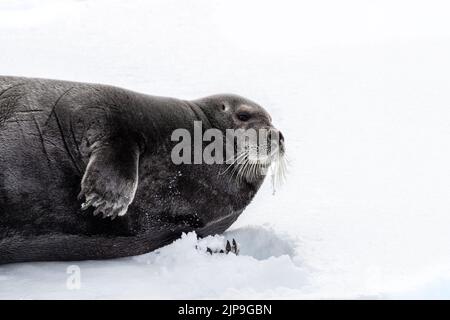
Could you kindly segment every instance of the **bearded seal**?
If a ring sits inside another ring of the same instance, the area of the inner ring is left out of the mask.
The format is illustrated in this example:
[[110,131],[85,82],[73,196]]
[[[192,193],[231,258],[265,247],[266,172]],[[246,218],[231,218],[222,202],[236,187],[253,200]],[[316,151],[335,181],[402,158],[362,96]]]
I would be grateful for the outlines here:
[[[116,258],[147,253],[168,244],[185,232],[195,231],[200,237],[224,232],[238,217],[253,198],[264,180],[264,174],[244,175],[244,179],[234,179],[228,168],[239,164],[174,164],[170,157],[174,143],[170,137],[174,130],[181,128],[193,131],[192,121],[202,121],[203,129],[214,128],[223,131],[230,128],[267,128],[278,133],[272,124],[270,115],[256,103],[236,95],[217,95],[191,101],[147,95],[111,86],[42,79],[0,76],[0,264],[31,261],[67,261]],[[284,155],[284,138],[280,135],[280,147]]]

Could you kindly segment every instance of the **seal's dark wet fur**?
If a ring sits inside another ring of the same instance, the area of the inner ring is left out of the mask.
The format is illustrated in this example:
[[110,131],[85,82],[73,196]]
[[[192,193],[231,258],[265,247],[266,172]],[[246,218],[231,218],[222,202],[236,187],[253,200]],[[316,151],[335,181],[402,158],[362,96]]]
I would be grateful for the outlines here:
[[[201,236],[223,232],[235,221],[252,199],[263,181],[263,177],[257,181],[236,183],[220,174],[226,165],[174,165],[171,160],[171,148],[176,143],[170,141],[171,132],[179,127],[192,130],[193,120],[203,120],[204,130],[217,124],[206,111],[225,100],[230,104],[253,103],[238,96],[223,96],[195,101],[187,101],[145,95],[110,86],[14,77],[0,77],[0,263],[32,261],[102,259],[127,256],[145,253],[169,243],[185,232],[194,230]],[[82,212],[81,207],[83,200],[76,197],[81,191],[80,184],[96,143],[99,156],[91,173],[93,182],[86,181],[86,189],[97,188],[114,202],[122,193],[107,188],[121,187],[122,181],[133,181],[133,164],[138,170],[138,186],[134,199],[125,215],[113,220],[93,215],[94,207]],[[99,173],[103,177],[96,187],[92,184]]]

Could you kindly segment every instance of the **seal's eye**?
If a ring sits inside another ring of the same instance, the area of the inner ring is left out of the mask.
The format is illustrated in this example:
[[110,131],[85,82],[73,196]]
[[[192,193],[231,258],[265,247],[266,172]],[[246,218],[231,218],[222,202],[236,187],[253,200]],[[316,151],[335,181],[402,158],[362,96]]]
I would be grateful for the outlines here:
[[226,109],[226,105],[224,103],[220,106],[222,107],[222,111],[225,111]]
[[244,122],[249,120],[251,116],[249,116],[251,115],[245,112],[240,112],[242,113],[238,113],[237,116],[240,121],[244,121]]

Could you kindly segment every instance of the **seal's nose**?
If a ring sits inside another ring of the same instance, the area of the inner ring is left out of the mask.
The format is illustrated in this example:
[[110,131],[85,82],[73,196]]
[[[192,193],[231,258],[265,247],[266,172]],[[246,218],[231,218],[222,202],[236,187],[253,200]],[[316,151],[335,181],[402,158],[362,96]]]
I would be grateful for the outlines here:
[[285,150],[284,143],[285,140],[283,134],[279,130],[271,128],[269,132],[269,137],[271,145],[274,149],[279,149],[283,154]]
[[282,144],[284,143],[284,137],[282,133],[280,132],[282,131],[277,132],[279,133],[279,143]]
[[279,136],[279,144],[281,153],[284,154],[285,150],[285,142],[284,144],[285,140],[283,135],[280,130],[279,132],[278,130]]

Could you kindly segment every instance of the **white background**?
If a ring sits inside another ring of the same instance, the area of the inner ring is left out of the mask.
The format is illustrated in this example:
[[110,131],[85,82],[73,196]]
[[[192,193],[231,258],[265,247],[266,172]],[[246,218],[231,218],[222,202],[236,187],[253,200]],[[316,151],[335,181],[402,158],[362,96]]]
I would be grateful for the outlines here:
[[270,184],[266,184],[226,237],[237,237],[242,249],[241,256],[207,255],[194,246],[220,244],[223,238],[218,236],[199,243],[190,235],[157,252],[138,257],[109,261],[75,263],[81,270],[81,290],[69,290],[66,286],[68,263],[40,263],[0,266],[0,298],[394,298],[450,298],[450,62],[450,8],[447,1],[256,1],[218,0],[178,1],[170,0],[136,1],[114,0],[0,0],[0,74],[107,83],[146,93],[190,99],[221,92],[237,93],[260,103],[271,113],[275,125],[284,133],[291,165],[287,183],[272,195]]

